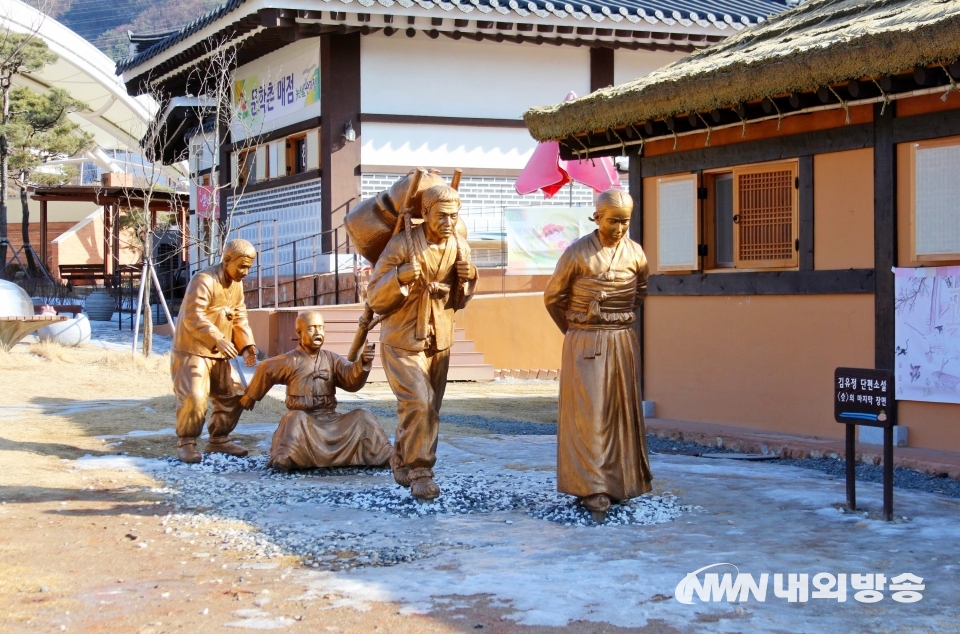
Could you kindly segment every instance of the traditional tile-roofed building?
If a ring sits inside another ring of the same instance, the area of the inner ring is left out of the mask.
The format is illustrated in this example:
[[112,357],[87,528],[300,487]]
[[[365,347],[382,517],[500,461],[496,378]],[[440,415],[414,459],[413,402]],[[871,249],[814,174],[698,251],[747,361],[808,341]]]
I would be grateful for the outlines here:
[[[132,36],[132,56],[116,65],[131,95],[152,89],[174,106],[163,109],[164,125],[177,134],[157,150],[167,161],[185,157],[187,148],[201,148],[204,136],[186,111],[204,88],[195,80],[220,47],[235,46],[237,67],[233,75],[256,130],[235,126],[221,145],[222,158],[196,151],[191,158],[195,179],[227,185],[245,181],[244,202],[233,207],[246,221],[277,218],[284,239],[339,227],[346,209],[415,165],[465,170],[462,188],[466,214],[478,219],[471,226],[485,228],[484,213],[522,202],[512,189],[514,180],[535,146],[520,117],[529,107],[561,99],[571,91],[582,94],[634,78],[764,20],[788,7],[791,0],[631,0],[571,3],[493,0],[454,1],[406,0],[231,0],[168,36]],[[280,104],[275,82],[288,77],[297,84],[298,98]],[[592,204],[590,190],[574,189],[555,204]],[[220,209],[225,212],[231,192],[224,188]]]

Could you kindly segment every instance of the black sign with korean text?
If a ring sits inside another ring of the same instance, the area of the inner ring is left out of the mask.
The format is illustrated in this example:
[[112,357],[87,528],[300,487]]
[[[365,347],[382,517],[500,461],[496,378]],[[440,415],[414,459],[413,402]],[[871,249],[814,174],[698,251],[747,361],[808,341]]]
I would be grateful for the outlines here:
[[893,372],[885,370],[846,368],[837,368],[835,372],[834,391],[835,420],[840,423],[862,425],[877,427],[891,427],[897,424],[895,418]]

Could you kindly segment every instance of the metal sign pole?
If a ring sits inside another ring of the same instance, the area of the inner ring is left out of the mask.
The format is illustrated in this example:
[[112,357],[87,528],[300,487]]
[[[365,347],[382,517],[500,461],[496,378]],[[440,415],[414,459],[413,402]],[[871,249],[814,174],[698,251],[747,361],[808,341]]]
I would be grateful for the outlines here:
[[893,427],[885,427],[884,432],[883,482],[883,512],[885,521],[892,521],[893,517],[893,484],[894,476],[893,453]]
[[851,511],[855,511],[856,509],[855,454],[856,424],[846,424],[846,486],[847,508]]

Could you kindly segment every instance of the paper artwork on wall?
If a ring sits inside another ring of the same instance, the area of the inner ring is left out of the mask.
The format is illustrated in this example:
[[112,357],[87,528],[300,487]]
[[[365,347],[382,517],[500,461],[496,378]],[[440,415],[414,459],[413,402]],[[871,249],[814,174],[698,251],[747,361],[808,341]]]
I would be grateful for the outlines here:
[[895,369],[896,399],[903,400],[949,403],[960,403],[960,266],[921,268],[895,268]]
[[559,258],[565,249],[577,239],[592,232],[597,227],[590,219],[594,212],[594,207],[544,207],[508,208],[504,210],[504,216],[507,244],[507,275],[548,275],[553,273]]

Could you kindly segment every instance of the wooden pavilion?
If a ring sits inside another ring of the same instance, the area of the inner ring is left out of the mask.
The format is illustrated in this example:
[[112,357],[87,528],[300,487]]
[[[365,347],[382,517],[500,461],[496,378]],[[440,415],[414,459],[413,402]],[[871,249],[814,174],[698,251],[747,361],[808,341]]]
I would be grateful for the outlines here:
[[109,284],[117,275],[120,269],[119,255],[121,246],[119,226],[122,211],[149,207],[151,227],[156,227],[157,212],[175,214],[177,226],[182,228],[180,242],[181,258],[186,262],[189,256],[187,227],[189,200],[188,193],[158,188],[152,190],[148,188],[114,185],[91,185],[78,186],[65,186],[37,187],[32,191],[32,198],[40,202],[40,225],[41,261],[46,263],[48,259],[48,203],[53,202],[91,202],[104,208],[103,261],[101,265],[91,265],[81,276],[87,279],[102,279]]

